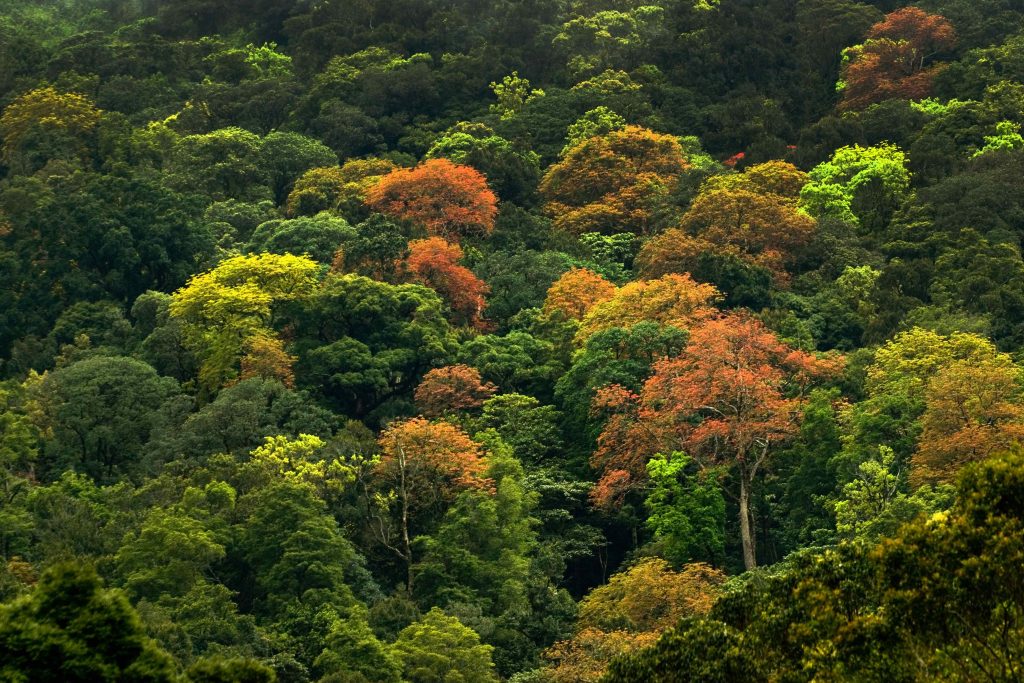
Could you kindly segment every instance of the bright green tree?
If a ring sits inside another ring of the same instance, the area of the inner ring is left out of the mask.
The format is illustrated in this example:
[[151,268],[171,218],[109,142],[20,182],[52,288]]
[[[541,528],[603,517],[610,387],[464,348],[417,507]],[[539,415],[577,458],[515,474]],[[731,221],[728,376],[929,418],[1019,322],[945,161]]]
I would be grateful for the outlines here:
[[413,683],[434,683],[439,680],[463,683],[490,683],[498,680],[491,659],[492,646],[481,644],[477,634],[465,626],[455,617],[446,616],[441,610],[435,607],[419,620],[402,631],[393,647],[397,657],[402,663],[405,679]]
[[228,258],[211,271],[193,277],[186,286],[174,294],[170,306],[170,314],[183,322],[186,342],[201,360],[199,378],[202,386],[209,392],[215,391],[236,373],[236,366],[246,341],[260,334],[269,334],[273,304],[305,298],[312,293],[319,270],[318,264],[309,258],[287,254],[258,254]]
[[697,472],[692,460],[683,453],[675,452],[669,455],[658,454],[646,464],[651,483],[644,505],[648,512],[646,524],[664,557],[677,565],[695,561],[720,563],[724,556],[725,501],[721,489],[712,472]]

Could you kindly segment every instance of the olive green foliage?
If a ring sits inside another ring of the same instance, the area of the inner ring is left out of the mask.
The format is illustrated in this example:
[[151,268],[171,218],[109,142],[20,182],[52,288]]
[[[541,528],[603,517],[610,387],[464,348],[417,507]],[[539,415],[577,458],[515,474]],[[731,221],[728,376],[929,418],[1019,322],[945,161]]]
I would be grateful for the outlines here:
[[116,591],[104,589],[94,570],[61,563],[43,574],[38,585],[32,593],[4,606],[0,612],[0,670],[4,679],[14,681],[114,681],[129,680],[170,683],[176,679],[172,658],[146,635],[136,615],[124,595]]
[[[809,680],[816,678],[873,681],[968,681],[983,677],[999,681],[1012,681],[1021,652],[1024,606],[1013,568],[1023,552],[1021,531],[1024,515],[1020,502],[1024,484],[1024,458],[1017,452],[976,466],[964,473],[957,490],[957,501],[951,511],[922,516],[900,528],[891,539],[878,544],[846,543],[822,552],[804,552],[779,569],[735,583],[706,619],[685,621],[649,649],[614,662],[606,681],[667,681],[728,680],[742,671],[743,680]],[[993,577],[999,577],[1000,590],[991,590]]]

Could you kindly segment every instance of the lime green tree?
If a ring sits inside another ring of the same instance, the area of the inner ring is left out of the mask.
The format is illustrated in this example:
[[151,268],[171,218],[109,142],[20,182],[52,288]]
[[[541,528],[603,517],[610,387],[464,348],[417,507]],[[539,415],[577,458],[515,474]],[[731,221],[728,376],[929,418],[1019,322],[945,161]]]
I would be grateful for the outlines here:
[[310,295],[315,287],[319,266],[309,258],[285,254],[259,254],[229,258],[210,271],[193,277],[185,287],[174,293],[170,306],[170,314],[183,322],[186,343],[196,354],[201,363],[199,378],[201,386],[208,392],[214,392],[237,373],[237,366],[246,341],[261,334],[272,336],[270,325],[274,304],[301,299]]

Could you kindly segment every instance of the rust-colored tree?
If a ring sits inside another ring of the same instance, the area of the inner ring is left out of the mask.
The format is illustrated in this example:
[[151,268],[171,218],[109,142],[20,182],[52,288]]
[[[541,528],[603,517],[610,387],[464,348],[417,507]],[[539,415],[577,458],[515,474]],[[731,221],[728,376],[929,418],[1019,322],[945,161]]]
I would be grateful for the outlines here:
[[672,274],[690,274],[698,271],[700,260],[706,253],[729,254],[742,258],[739,249],[733,246],[729,247],[715,244],[705,239],[691,235],[681,228],[670,228],[644,243],[634,260],[634,267],[640,276],[646,278],[657,278]]
[[481,326],[481,317],[486,304],[485,297],[489,290],[488,286],[471,271],[458,263],[463,258],[463,251],[459,245],[451,243],[440,237],[431,237],[426,239],[410,241],[408,256],[396,266],[403,279],[430,287],[439,293],[449,304],[455,323]]
[[926,408],[922,418],[922,430],[916,453],[912,457],[911,479],[916,483],[929,483],[939,481],[954,482],[958,472],[965,464],[978,461],[1024,441],[1024,395],[1021,370],[1003,355],[984,362],[959,361],[940,370],[928,383],[925,393]]
[[472,488],[490,490],[494,483],[485,477],[486,463],[480,446],[458,427],[443,421],[432,422],[420,417],[390,424],[377,439],[382,456],[374,470],[378,491],[371,505],[371,529],[378,541],[401,560],[406,568],[408,593],[412,594],[414,579],[413,530],[416,523],[415,514],[449,504],[461,489]]
[[414,392],[414,403],[421,414],[429,418],[470,410],[478,408],[497,391],[497,387],[489,382],[483,382],[479,371],[475,368],[465,365],[459,364],[433,369],[426,373]]
[[956,35],[952,26],[942,15],[930,14],[916,7],[907,7],[892,12],[870,29],[865,43],[850,48],[845,52],[841,80],[842,99],[838,106],[840,110],[860,110],[872,104],[894,98],[921,100],[929,95],[935,76],[945,65],[928,63],[936,55],[949,50],[956,44]]
[[797,261],[801,250],[813,239],[817,226],[816,221],[796,206],[794,200],[772,193],[764,193],[738,188],[723,188],[706,191],[697,197],[683,218],[679,230],[669,230],[646,243],[638,256],[638,267],[643,274],[654,274],[664,271],[663,263],[685,264],[691,254],[707,250],[733,254],[750,263],[770,270],[780,284],[787,280],[787,269]]
[[670,223],[674,217],[671,197],[681,174],[690,167],[677,138],[636,126],[629,127],[586,139],[570,150],[563,159],[549,168],[538,188],[546,200],[545,210],[553,217],[555,228],[575,234],[590,232],[649,234]]
[[618,289],[611,298],[592,307],[583,319],[575,341],[581,345],[596,332],[615,327],[630,327],[641,322],[650,322],[687,327],[694,322],[707,318],[715,312],[714,305],[719,299],[718,290],[713,286],[695,282],[688,274],[672,274],[656,279],[631,282]]
[[489,188],[483,175],[473,167],[455,164],[445,158],[427,160],[414,168],[397,169],[384,176],[366,192],[366,203],[371,209],[396,218],[419,224],[431,234],[453,241],[472,235],[485,235],[492,232],[497,211],[497,198]]
[[615,285],[591,270],[584,268],[572,268],[555,281],[548,290],[542,311],[551,314],[557,311],[569,319],[580,320],[596,305],[612,298],[616,290]]
[[619,396],[618,414],[626,418],[609,421],[591,461],[602,473],[602,481],[595,490],[595,503],[615,503],[601,497],[621,495],[626,486],[635,486],[646,478],[645,464],[655,452],[685,451],[703,466],[732,465],[739,485],[738,506],[744,565],[749,569],[757,566],[749,497],[754,478],[778,445],[790,437],[797,429],[804,388],[813,378],[839,370],[839,360],[821,360],[786,346],[760,322],[746,314],[730,314],[708,320],[693,330],[687,347],[679,356],[658,361],[635,404],[630,406],[628,396]]

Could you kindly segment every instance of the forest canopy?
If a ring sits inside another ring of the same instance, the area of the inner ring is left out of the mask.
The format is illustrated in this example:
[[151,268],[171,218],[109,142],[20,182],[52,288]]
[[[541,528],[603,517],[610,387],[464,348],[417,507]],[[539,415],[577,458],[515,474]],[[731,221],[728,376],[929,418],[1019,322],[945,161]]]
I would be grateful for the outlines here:
[[1017,681],[1024,661],[1024,508],[1024,8],[1009,0],[563,0],[294,2],[286,0],[0,0],[0,679],[15,681],[162,681],[182,683],[582,683],[602,681]]

